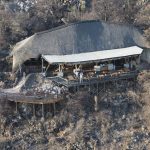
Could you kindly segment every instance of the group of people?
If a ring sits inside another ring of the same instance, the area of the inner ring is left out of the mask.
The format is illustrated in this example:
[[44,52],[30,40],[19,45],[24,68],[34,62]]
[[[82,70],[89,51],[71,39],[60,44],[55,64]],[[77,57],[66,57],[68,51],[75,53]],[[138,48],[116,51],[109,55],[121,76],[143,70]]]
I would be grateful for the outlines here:
[[75,78],[79,79],[80,83],[84,82],[83,81],[83,71],[79,69],[74,69],[73,71]]

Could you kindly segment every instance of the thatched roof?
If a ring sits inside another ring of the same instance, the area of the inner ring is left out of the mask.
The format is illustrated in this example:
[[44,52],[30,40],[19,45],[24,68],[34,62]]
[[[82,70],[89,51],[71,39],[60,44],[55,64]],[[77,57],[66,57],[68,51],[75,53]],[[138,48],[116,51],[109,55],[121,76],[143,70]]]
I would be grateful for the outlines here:
[[31,58],[35,58],[40,57],[38,56],[42,54],[49,55],[58,55],[75,54],[79,53],[96,51],[105,50],[115,49],[119,48],[123,48],[138,45],[136,46],[145,47],[149,46],[145,40],[144,39],[142,35],[137,29],[132,26],[123,25],[115,24],[111,24],[103,22],[97,20],[95,21],[88,21],[80,22],[68,25],[67,26],[63,26],[42,32],[37,33],[30,37],[18,43],[17,43],[12,52],[13,58],[13,68],[14,70],[20,65],[27,60]]

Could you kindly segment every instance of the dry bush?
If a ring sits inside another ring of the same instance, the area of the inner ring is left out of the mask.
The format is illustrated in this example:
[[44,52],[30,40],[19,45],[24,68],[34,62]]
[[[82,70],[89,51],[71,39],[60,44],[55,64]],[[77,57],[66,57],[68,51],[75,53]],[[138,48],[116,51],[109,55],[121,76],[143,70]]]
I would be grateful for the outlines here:
[[149,130],[150,128],[150,122],[149,118],[150,114],[150,72],[148,71],[143,71],[141,75],[140,75],[138,79],[139,83],[141,86],[141,93],[139,93],[141,102],[144,104],[143,109],[143,116],[146,121],[148,125]]
[[128,93],[127,93],[129,98],[130,98],[135,101],[138,101],[139,99],[139,95],[134,91],[128,91]]
[[3,115],[10,114],[14,111],[11,105],[10,101],[9,101],[4,97],[5,98],[1,98],[0,101],[0,115]]

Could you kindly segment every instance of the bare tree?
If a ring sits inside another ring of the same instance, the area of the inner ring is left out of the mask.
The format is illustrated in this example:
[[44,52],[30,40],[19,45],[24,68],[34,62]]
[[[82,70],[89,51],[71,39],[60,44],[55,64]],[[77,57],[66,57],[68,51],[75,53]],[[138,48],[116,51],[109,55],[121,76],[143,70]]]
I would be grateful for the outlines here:
[[116,11],[115,0],[106,0],[108,1],[104,0],[97,0],[95,7],[94,5],[95,9],[95,10],[99,18],[100,19],[105,21],[109,21],[112,17],[113,16],[115,11]]
[[95,9],[96,12],[99,17],[99,19],[107,21],[119,22],[132,23],[134,22],[135,15],[139,9],[139,6],[137,6],[137,1],[139,0],[106,0],[108,1],[102,0],[97,0],[94,5]]

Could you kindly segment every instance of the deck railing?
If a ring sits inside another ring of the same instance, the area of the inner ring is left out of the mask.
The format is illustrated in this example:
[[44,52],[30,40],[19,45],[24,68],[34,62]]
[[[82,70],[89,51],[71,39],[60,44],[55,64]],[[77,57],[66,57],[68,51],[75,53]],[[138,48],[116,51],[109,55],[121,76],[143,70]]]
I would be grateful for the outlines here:
[[83,78],[82,82],[81,83],[79,79],[69,80],[62,77],[57,76],[53,77],[47,77],[50,79],[55,82],[55,83],[64,85],[69,87],[70,86],[79,85],[83,85],[93,83],[101,82],[105,82],[114,80],[118,80],[132,77],[136,76],[138,73],[137,69],[136,71],[132,71],[119,73],[115,72],[117,73],[115,74],[114,75],[110,73],[111,74],[102,75],[101,77],[97,76],[99,77]]

